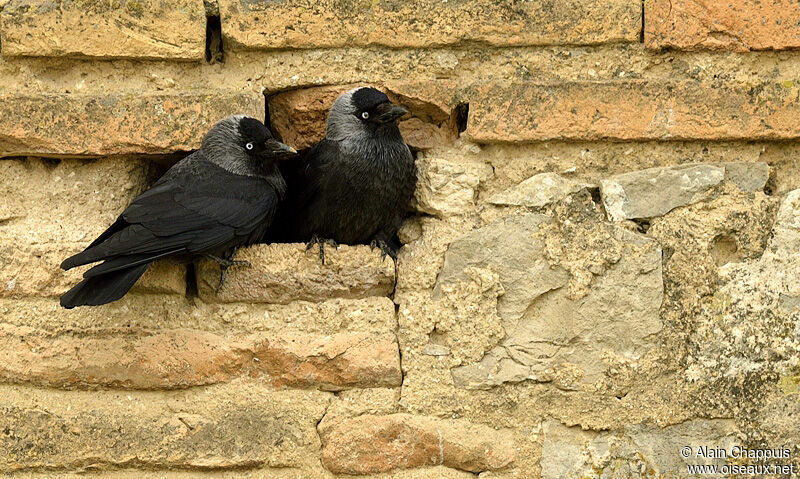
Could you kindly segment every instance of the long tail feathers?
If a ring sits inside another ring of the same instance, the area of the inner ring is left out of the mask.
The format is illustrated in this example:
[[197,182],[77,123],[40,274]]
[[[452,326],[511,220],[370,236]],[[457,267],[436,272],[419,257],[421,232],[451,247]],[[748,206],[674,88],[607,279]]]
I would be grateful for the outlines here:
[[147,263],[114,271],[108,273],[86,278],[60,297],[60,305],[67,309],[85,305],[94,306],[106,304],[118,300],[127,293],[146,270],[150,263]]

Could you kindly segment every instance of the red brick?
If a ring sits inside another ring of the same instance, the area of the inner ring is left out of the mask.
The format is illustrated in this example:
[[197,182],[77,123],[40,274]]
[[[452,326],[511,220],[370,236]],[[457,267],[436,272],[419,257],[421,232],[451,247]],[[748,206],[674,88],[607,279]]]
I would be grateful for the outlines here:
[[740,51],[755,50],[779,50],[800,47],[800,9],[796,0],[772,0],[768,1],[752,0],[721,1],[717,0],[646,0],[645,5],[645,42],[648,48],[673,48],[689,50],[707,49]]
[[548,85],[529,83],[506,84],[494,83],[477,86],[472,93],[467,133],[477,142],[526,142],[556,140],[679,140],[688,139],[727,140],[755,139],[762,140],[786,140],[800,137],[800,125],[796,120],[800,112],[797,95],[779,83],[748,86],[733,85],[716,88],[697,82],[624,81],[620,82],[579,82]]
[[195,93],[173,93],[169,94],[130,92],[101,95],[73,94],[35,94],[13,93],[0,94],[0,156],[101,156],[136,153],[145,154],[159,154],[198,149],[203,136],[215,122],[231,114],[242,113],[264,118],[264,100],[261,94],[206,90]]
[[182,60],[203,60],[205,53],[205,13],[203,0],[174,0],[170,2],[143,0],[120,2],[71,2],[58,0],[51,2],[32,2],[25,0],[11,0],[0,11],[0,30],[2,34],[2,55],[7,56],[59,56],[105,58],[164,58]]
[[476,473],[501,469],[513,463],[515,454],[513,442],[509,434],[481,425],[472,424],[463,420],[444,420],[428,417],[405,414],[395,414],[384,416],[365,415],[354,418],[324,419],[319,428],[323,444],[322,455],[323,466],[335,474],[372,474],[398,469],[440,465]]
[[276,387],[314,388],[335,391],[352,388],[401,386],[401,375],[398,344],[392,334],[342,333],[327,336],[287,331],[275,334],[261,333],[227,337],[208,332],[190,330],[140,331],[95,330],[73,334],[55,334],[28,327],[7,325],[0,325],[0,343],[5,354],[0,360],[0,377],[4,382],[27,383],[60,388],[111,387],[131,389],[174,389],[224,382],[245,375],[259,378]]
[[638,42],[641,23],[641,3],[637,0],[530,0],[525,2],[466,0],[446,3],[435,0],[417,0],[409,2],[340,2],[336,0],[220,0],[220,9],[225,46],[232,49],[264,49],[321,48],[380,45],[397,48],[403,47],[424,48],[473,42],[497,46],[572,44],[588,45],[610,42]]

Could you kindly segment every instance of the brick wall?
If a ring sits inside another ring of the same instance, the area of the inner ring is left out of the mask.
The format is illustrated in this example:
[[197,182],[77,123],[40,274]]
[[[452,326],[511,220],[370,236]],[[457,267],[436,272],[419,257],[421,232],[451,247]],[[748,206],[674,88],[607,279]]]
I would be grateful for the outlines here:
[[[689,477],[680,447],[788,447],[800,457],[800,142],[800,15],[796,2],[661,0],[400,1],[218,0],[80,2],[0,0],[0,402],[0,475],[13,477],[226,478],[456,478]],[[213,263],[155,265],[122,301],[98,308],[60,309],[57,299],[83,271],[61,272],[59,262],[87,245],[165,168],[196,147],[211,124],[229,114],[244,113],[266,119],[283,139],[300,149],[322,138],[326,111],[338,93],[360,84],[376,85],[412,111],[400,128],[417,155],[419,183],[396,266],[364,245],[329,250],[325,266],[301,245],[259,245],[240,252],[254,267],[231,269],[224,289],[214,292],[218,271]]]

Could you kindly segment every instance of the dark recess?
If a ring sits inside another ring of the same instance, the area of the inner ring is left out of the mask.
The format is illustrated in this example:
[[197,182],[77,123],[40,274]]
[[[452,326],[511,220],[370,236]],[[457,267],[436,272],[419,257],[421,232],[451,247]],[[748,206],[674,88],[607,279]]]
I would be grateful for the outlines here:
[[206,61],[211,64],[220,63],[224,62],[224,53],[221,26],[221,21],[219,15],[207,16],[206,41]]
[[644,43],[645,39],[645,1],[647,0],[643,0],[641,4],[641,24],[640,39],[640,43]]
[[270,131],[274,136],[280,140],[283,138],[278,138],[278,134],[274,131],[271,124],[270,109],[270,97],[265,94],[265,115],[264,124]]
[[193,298],[198,297],[198,289],[196,272],[196,268],[194,263],[188,263],[186,271],[186,297]]
[[469,106],[468,102],[463,104],[460,104],[456,107],[455,114],[458,133],[466,132],[468,119],[469,111]]

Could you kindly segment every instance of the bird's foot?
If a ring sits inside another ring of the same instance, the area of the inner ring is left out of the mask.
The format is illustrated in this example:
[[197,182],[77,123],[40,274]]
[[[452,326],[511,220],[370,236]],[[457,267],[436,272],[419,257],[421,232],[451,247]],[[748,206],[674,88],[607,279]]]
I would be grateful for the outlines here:
[[380,249],[382,253],[382,260],[386,260],[385,259],[387,255],[395,261],[397,260],[397,251],[390,245],[386,241],[378,239],[374,239],[370,244],[370,248],[374,250],[376,247]]
[[252,267],[252,265],[249,261],[243,260],[234,260],[230,259],[235,255],[235,251],[226,258],[222,258],[214,255],[207,254],[206,256],[216,262],[220,268],[220,277],[216,291],[218,294],[225,282],[226,274],[228,268],[234,266],[241,266]]
[[325,264],[325,256],[324,249],[326,243],[338,249],[339,245],[335,240],[331,239],[323,239],[317,235],[313,235],[310,241],[306,245],[306,251],[310,250],[315,245],[319,245],[319,256],[322,264]]

